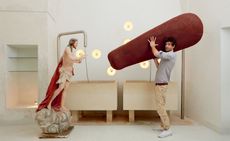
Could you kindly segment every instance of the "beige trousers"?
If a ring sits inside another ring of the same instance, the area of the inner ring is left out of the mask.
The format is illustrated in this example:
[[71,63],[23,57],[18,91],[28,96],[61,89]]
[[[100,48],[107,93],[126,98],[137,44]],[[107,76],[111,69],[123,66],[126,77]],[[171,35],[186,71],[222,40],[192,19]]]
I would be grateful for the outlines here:
[[156,106],[157,112],[159,115],[161,120],[161,124],[162,128],[166,130],[170,128],[170,122],[169,117],[166,111],[166,98],[165,94],[167,90],[167,87],[169,86],[165,85],[156,85],[155,88],[155,92]]

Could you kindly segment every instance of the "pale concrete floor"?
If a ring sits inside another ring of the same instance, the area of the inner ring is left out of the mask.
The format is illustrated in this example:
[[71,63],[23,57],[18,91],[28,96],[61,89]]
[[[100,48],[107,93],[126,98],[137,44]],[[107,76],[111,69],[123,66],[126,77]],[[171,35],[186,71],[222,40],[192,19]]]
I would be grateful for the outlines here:
[[[78,141],[157,141],[162,140],[169,141],[230,141],[230,135],[223,135],[216,132],[208,128],[193,122],[188,121],[184,122],[179,122],[177,119],[177,122],[172,121],[172,126],[171,128],[174,134],[168,138],[160,139],[156,136],[160,133],[154,129],[159,129],[159,122],[145,122],[139,121],[131,124],[119,122],[120,123],[113,123],[109,124],[103,123],[89,123],[91,122],[77,124],[74,129],[71,133],[68,138],[62,139],[50,139],[53,140]],[[0,140],[5,141],[40,141],[46,139],[39,139],[38,137],[41,132],[36,124],[26,124],[22,125],[0,125]]]

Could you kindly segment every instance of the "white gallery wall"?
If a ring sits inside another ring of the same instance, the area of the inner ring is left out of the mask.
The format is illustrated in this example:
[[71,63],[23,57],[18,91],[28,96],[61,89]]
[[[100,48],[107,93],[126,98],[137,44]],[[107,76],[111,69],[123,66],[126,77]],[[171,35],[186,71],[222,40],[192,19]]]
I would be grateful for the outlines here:
[[[57,32],[59,33],[73,31],[83,30],[87,32],[87,41],[88,45],[86,49],[87,57],[89,80],[117,80],[119,83],[119,109],[122,109],[122,85],[124,80],[154,80],[156,70],[155,65],[151,60],[151,73],[150,68],[146,69],[142,69],[139,64],[131,66],[115,72],[117,73],[113,76],[109,76],[107,73],[107,69],[110,65],[107,56],[109,52],[123,44],[125,39],[132,39],[181,13],[181,9],[179,0],[134,0],[99,0],[95,1],[89,0],[60,0],[60,2],[57,20]],[[178,51],[177,61],[172,76],[172,81],[178,82],[179,90],[180,93],[181,59],[181,55]],[[85,63],[84,61],[80,64],[76,65],[76,71],[75,80],[87,80],[86,75]],[[61,54],[68,43],[69,38],[74,37],[79,39],[80,41],[78,49],[83,49],[83,35],[74,35],[61,38]],[[91,54],[94,49],[98,49],[101,50],[102,56],[98,59],[93,59]],[[125,31],[123,27],[126,21],[131,21],[133,24],[133,29],[130,31]]]
[[[87,32],[88,38],[88,45],[86,49],[89,76],[89,80],[117,80],[119,83],[119,110],[122,110],[122,82],[126,80],[154,80],[156,68],[152,62],[152,68],[144,69],[140,68],[139,64],[132,66],[116,72],[114,76],[107,76],[107,68],[110,66],[106,55],[112,50],[123,44],[123,41],[128,38],[132,39],[152,28],[184,12],[194,12],[202,19],[204,26],[204,35],[201,41],[194,47],[186,49],[186,115],[191,118],[219,131],[228,132],[230,127],[230,115],[229,113],[230,105],[228,101],[229,97],[229,65],[228,57],[229,45],[230,9],[229,11],[230,0],[224,0],[221,1],[215,0],[210,1],[206,0],[201,1],[183,0],[118,0],[114,1],[110,0],[99,0],[95,1],[89,0],[42,0],[38,1],[34,0],[0,0],[0,47],[1,51],[0,55],[0,85],[0,119],[9,118],[8,114],[6,114],[5,99],[4,93],[6,88],[4,81],[6,72],[4,57],[4,49],[7,44],[34,44],[38,45],[38,59],[39,63],[38,68],[39,100],[43,98],[50,79],[57,64],[57,55],[56,38],[58,33],[70,31],[83,30]],[[180,91],[181,67],[181,52],[178,52],[176,65],[172,74],[172,81],[177,81]],[[76,65],[76,73],[75,80],[86,80],[85,67],[85,63],[83,60],[82,64]],[[75,35],[61,38],[61,50],[63,51],[70,37],[75,37],[80,40],[79,49],[83,49],[83,35]],[[91,54],[94,49],[100,49],[103,55],[98,60],[92,58]],[[129,31],[125,31],[123,26],[126,21],[131,21],[133,24],[133,30]],[[15,119],[21,118],[17,113],[10,113],[10,118]],[[22,116],[29,116],[30,113],[26,113]]]
[[227,99],[229,99],[229,77],[229,59],[228,55],[229,47],[229,33],[230,19],[227,17],[230,17],[230,12],[229,8],[230,2],[229,0],[224,0],[220,1],[216,0],[209,1],[209,0],[198,1],[194,1],[190,0],[184,1],[181,0],[182,8],[185,11],[196,13],[202,19],[204,26],[204,34],[202,40],[193,48],[186,50],[186,115],[193,119],[198,121],[218,131],[225,132],[230,132],[230,123],[229,121],[230,117],[229,113],[230,105]]
[[[88,45],[86,49],[89,74],[89,80],[117,80],[119,83],[119,109],[122,110],[122,83],[126,80],[154,80],[156,69],[153,63],[151,63],[151,68],[145,69],[140,68],[139,64],[129,67],[119,71],[113,76],[107,76],[107,68],[110,66],[106,55],[112,50],[123,44],[125,39],[132,39],[154,27],[182,13],[179,0],[168,1],[154,0],[134,1],[128,0],[124,1],[120,0],[116,1],[100,0],[96,1],[84,0],[70,0],[66,1],[62,0],[44,0],[38,1],[32,0],[0,0],[0,17],[1,21],[0,25],[0,38],[2,43],[1,48],[3,54],[1,57],[7,56],[4,53],[5,46],[9,44],[34,44],[38,46],[38,68],[39,102],[43,99],[50,80],[56,67],[57,63],[56,59],[57,55],[56,38],[58,33],[70,31],[83,30],[87,32],[88,38]],[[181,57],[180,52],[178,52],[177,61],[172,76],[172,81],[176,81],[180,91]],[[81,64],[76,66],[76,73],[75,80],[86,80],[85,61]],[[83,39],[82,35],[75,35],[62,38],[61,50],[63,50],[66,45],[69,38],[72,37],[76,37],[80,39],[79,48],[83,48]],[[92,58],[91,54],[94,49],[99,49],[102,53],[102,57],[96,60]],[[133,31],[125,31],[123,27],[126,21],[131,21],[133,24]],[[6,62],[4,59],[0,61],[3,68],[1,71],[1,77],[5,79],[6,70]],[[1,98],[2,103],[5,103],[6,95],[5,97],[6,86],[1,85],[1,89],[2,93]],[[6,105],[2,104],[2,115],[6,109]],[[4,79],[1,79],[2,83],[4,83]],[[12,116],[13,119],[18,117]],[[178,98],[180,102],[180,94]]]
[[229,104],[230,94],[229,95],[230,90],[229,86],[230,84],[230,76],[229,71],[230,73],[230,66],[229,57],[230,47],[229,49],[230,43],[230,23],[229,26],[223,27],[220,32],[221,32],[221,53],[221,125],[223,132],[230,132],[230,102]]
[[[55,0],[49,0],[49,3],[45,0],[35,1],[37,0],[0,0],[1,5],[0,6],[0,26],[1,58],[1,77],[1,83],[5,84],[0,86],[1,95],[0,96],[1,105],[0,110],[1,119],[4,120],[18,119],[17,120],[30,117],[31,113],[24,109],[7,109],[6,104],[7,106],[6,100],[7,86],[6,87],[7,82],[6,78],[9,78],[8,74],[7,65],[7,53],[6,49],[8,45],[36,45],[38,48],[38,62],[37,79],[33,79],[30,75],[26,76],[21,73],[17,77],[23,77],[23,81],[27,83],[18,83],[20,87],[25,88],[30,87],[30,82],[34,83],[35,80],[38,85],[37,88],[39,92],[39,99],[43,99],[51,76],[53,72],[53,67],[56,66],[56,58],[53,53],[56,48],[54,46],[54,39],[56,38],[55,17],[55,12],[57,1]],[[14,83],[10,84],[13,88],[9,91],[15,90]],[[29,98],[27,96],[25,99]]]
[[[171,18],[175,17],[181,13],[180,8],[180,4],[178,0],[169,1],[155,0],[145,0],[139,1],[125,0],[118,0],[114,1],[110,0],[99,0],[95,1],[87,0],[60,0],[60,5],[58,13],[58,17],[57,28],[58,33],[64,32],[71,31],[83,30],[87,32],[88,40],[88,45],[86,49],[88,62],[90,80],[149,80],[149,69],[142,69],[137,65],[129,67],[117,72],[114,76],[111,77],[106,74],[107,69],[110,65],[107,58],[107,54],[114,49],[122,45],[124,40],[128,38],[132,39],[154,27],[162,23]],[[82,64],[77,66],[77,71],[76,80],[86,80],[84,67],[85,67],[84,61]],[[91,54],[94,49],[98,49],[101,50],[102,54],[101,58],[96,60],[92,58]],[[123,26],[126,21],[131,21],[133,24],[133,30],[129,31],[124,30]],[[67,38],[63,38],[61,47],[63,53],[63,49],[66,47],[68,40],[71,36],[68,36]],[[80,38],[80,43],[79,48],[83,48],[83,39],[81,35],[72,36],[73,37]],[[180,74],[180,72],[176,66],[174,77]],[[155,66],[153,66],[152,75],[152,80],[155,76]],[[180,57],[178,54],[178,62],[180,61]]]

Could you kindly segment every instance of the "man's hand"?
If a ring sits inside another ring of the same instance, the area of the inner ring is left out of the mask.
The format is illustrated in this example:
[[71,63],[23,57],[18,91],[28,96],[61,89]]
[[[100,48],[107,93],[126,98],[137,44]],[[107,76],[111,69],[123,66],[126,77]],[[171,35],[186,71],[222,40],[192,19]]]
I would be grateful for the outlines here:
[[153,36],[152,35],[148,41],[149,42],[151,47],[155,47],[159,45],[157,44],[156,43],[156,37]]
[[157,45],[158,47],[158,44],[156,44],[156,37],[153,36],[152,35],[148,41],[149,42],[152,49],[152,52],[155,57],[157,57],[159,52],[158,51],[156,48]]

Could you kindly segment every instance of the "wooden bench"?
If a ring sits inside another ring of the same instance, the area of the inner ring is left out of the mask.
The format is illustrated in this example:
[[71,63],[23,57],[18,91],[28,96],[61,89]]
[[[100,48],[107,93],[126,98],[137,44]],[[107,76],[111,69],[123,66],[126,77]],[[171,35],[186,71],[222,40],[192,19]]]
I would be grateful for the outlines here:
[[112,118],[113,116],[112,111],[117,110],[117,82],[115,81],[88,81],[90,82],[84,81],[75,81],[77,82],[72,82],[69,88],[66,96],[66,100],[65,104],[67,108],[68,108],[72,111],[73,117],[76,121],[80,115],[79,116],[79,111],[106,111],[106,121],[108,122],[112,122]]

